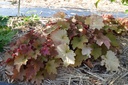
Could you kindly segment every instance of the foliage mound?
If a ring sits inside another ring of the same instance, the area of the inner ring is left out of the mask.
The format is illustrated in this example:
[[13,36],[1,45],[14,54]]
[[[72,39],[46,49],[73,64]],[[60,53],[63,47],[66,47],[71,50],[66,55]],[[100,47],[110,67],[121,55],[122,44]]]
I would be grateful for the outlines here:
[[116,19],[111,15],[106,15],[100,16],[96,15],[86,16],[77,16],[77,15],[72,17],[63,19],[59,19],[56,21],[50,21],[46,24],[44,28],[41,28],[41,30],[32,29],[29,31],[15,42],[14,42],[10,45],[10,49],[9,51],[5,53],[5,58],[7,74],[10,78],[15,80],[22,81],[28,81],[34,84],[38,84],[39,85],[44,79],[51,78],[49,79],[55,78],[55,77],[57,73],[57,68],[61,66],[65,66],[66,67],[70,66],[74,67],[78,67],[82,65],[82,63],[89,62],[100,61],[102,65],[106,67],[107,71],[119,71],[118,67],[120,66],[119,61],[116,55],[117,54],[119,53],[119,44],[117,40],[116,41],[117,36],[123,35],[127,35],[128,29],[128,19]]

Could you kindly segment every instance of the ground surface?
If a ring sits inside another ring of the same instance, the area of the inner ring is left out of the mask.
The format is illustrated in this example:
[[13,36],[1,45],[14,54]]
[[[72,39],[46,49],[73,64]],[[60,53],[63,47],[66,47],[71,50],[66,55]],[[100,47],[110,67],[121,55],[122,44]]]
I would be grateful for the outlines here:
[[[101,1],[98,6],[98,8],[96,8],[94,4],[97,0],[21,0],[21,7],[35,7],[39,6],[41,7],[56,8],[63,8],[61,7],[74,8],[89,9],[91,11],[104,11],[109,12],[107,11],[112,12],[124,12],[128,7],[121,4],[121,3],[120,1],[122,0],[117,0],[115,3],[111,3],[110,0],[101,0]],[[7,2],[5,6],[3,2],[3,6],[1,3],[0,7],[6,7],[6,8],[11,6],[12,7],[17,7],[17,3],[14,2],[19,0],[0,0],[3,1],[11,1],[13,5],[12,5],[8,3]]]
[[[115,3],[111,3],[110,0],[101,0],[101,1],[98,6],[97,9],[94,4],[97,1],[95,0],[21,0],[21,8],[20,13],[21,15],[30,16],[32,14],[38,14],[39,16],[46,17],[52,17],[52,15],[56,13],[58,11],[62,11],[66,13],[69,17],[76,14],[81,15],[87,15],[85,16],[92,14],[97,14],[99,15],[106,14],[110,13],[116,17],[127,17],[128,15],[128,14],[124,13],[125,11],[128,7],[128,6],[125,6],[121,4],[120,0],[117,0]],[[7,16],[17,16],[18,14],[17,7],[18,9],[18,4],[19,3],[15,2],[19,0],[1,0],[0,3],[0,15]]]

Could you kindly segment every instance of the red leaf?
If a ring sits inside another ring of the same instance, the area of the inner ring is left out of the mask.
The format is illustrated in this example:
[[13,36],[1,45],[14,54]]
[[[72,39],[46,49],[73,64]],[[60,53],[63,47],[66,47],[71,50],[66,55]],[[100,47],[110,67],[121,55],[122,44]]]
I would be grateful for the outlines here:
[[33,66],[32,65],[28,65],[26,70],[25,71],[26,77],[28,80],[34,78],[32,77],[36,75],[36,71],[35,71]]
[[48,55],[50,55],[50,52],[48,47],[46,46],[45,46],[41,48],[41,54],[45,56]]

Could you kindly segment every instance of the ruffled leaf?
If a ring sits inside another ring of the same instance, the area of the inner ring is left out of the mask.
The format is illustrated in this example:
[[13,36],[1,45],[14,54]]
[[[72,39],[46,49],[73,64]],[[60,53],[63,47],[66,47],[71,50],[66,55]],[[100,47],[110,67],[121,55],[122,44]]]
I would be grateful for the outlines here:
[[96,42],[100,47],[103,43],[109,50],[110,46],[110,42],[109,38],[105,36],[101,33],[98,33],[94,38],[95,41],[96,39]]
[[116,57],[114,52],[110,51],[107,51],[107,54],[102,56],[101,58],[104,60],[101,61],[101,65],[105,65],[105,66],[107,69],[107,71],[118,71],[119,69],[117,68],[121,65],[119,65],[119,61],[117,57]]
[[80,66],[82,64],[83,60],[89,59],[88,58],[88,56],[84,55],[83,56],[80,49],[78,49],[74,52],[76,53],[75,59],[75,63],[74,66],[77,67],[75,66]]
[[51,38],[54,42],[56,44],[66,43],[69,44],[69,37],[68,39],[66,30],[60,30],[60,29],[56,31],[51,34]]
[[55,62],[55,60],[52,60],[48,61],[45,68],[49,74],[57,74],[57,67],[59,66],[58,63]]
[[83,46],[82,51],[82,55],[86,55],[90,58],[91,58],[91,54],[90,56],[92,49],[88,44],[88,46],[84,45],[86,46]]
[[89,25],[91,29],[98,29],[99,30],[103,28],[101,27],[104,27],[103,19],[102,16],[94,15],[90,15],[92,16],[87,17],[85,21],[85,24]]
[[64,67],[65,65],[66,67],[71,64],[74,64],[75,62],[75,58],[73,57],[77,55],[73,52],[75,51],[70,50],[68,45],[64,44],[59,45],[57,47],[57,51],[59,55],[57,56],[62,59],[64,63]]
[[94,58],[95,60],[100,57],[102,53],[102,49],[98,46],[95,44],[93,44],[92,46],[92,50],[93,49],[91,54]]
[[75,37],[74,37],[71,43],[73,45],[73,49],[78,48],[82,49],[84,45],[84,43],[88,42],[88,40],[86,36],[77,37],[79,36]]

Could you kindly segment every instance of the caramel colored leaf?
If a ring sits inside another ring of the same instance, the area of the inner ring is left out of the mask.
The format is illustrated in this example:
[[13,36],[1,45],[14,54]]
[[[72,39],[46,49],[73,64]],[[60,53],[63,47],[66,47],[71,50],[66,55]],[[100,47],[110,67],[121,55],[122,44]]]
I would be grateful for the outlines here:
[[16,56],[14,61],[14,65],[16,65],[16,68],[18,71],[19,72],[22,65],[26,65],[26,64],[28,60],[28,59],[21,55],[20,56]]
[[57,75],[52,73],[50,74],[46,71],[48,70],[45,70],[43,71],[44,75],[43,74],[45,80],[46,79],[55,80],[57,76]]
[[42,71],[38,71],[40,72],[37,72],[36,76],[33,77],[31,81],[34,85],[39,85],[43,82],[41,81],[44,80],[43,72]]
[[34,78],[32,77],[37,75],[37,74],[40,70],[40,69],[44,67],[44,64],[41,62],[40,61],[39,57],[38,59],[34,60],[36,59],[33,59],[29,60],[29,63],[27,63],[25,71],[26,77],[28,80]]
[[86,63],[86,64],[89,68],[93,68],[94,67],[90,59],[87,59],[85,63]]
[[28,80],[34,78],[32,77],[36,75],[36,71],[35,71],[33,66],[28,66],[30,67],[27,67],[26,71],[25,69],[26,77]]
[[65,18],[66,14],[67,13],[62,12],[58,12],[52,16],[60,18]]
[[37,59],[37,57],[41,55],[39,50],[35,50],[37,51],[34,51],[34,54],[32,51],[33,55],[31,57],[35,59]]
[[15,80],[18,80],[23,81],[24,79],[24,75],[25,75],[24,71],[25,71],[23,68],[22,66],[20,72],[17,72],[19,71],[15,68],[14,67],[12,73],[13,71],[13,75],[11,75],[11,78]]

